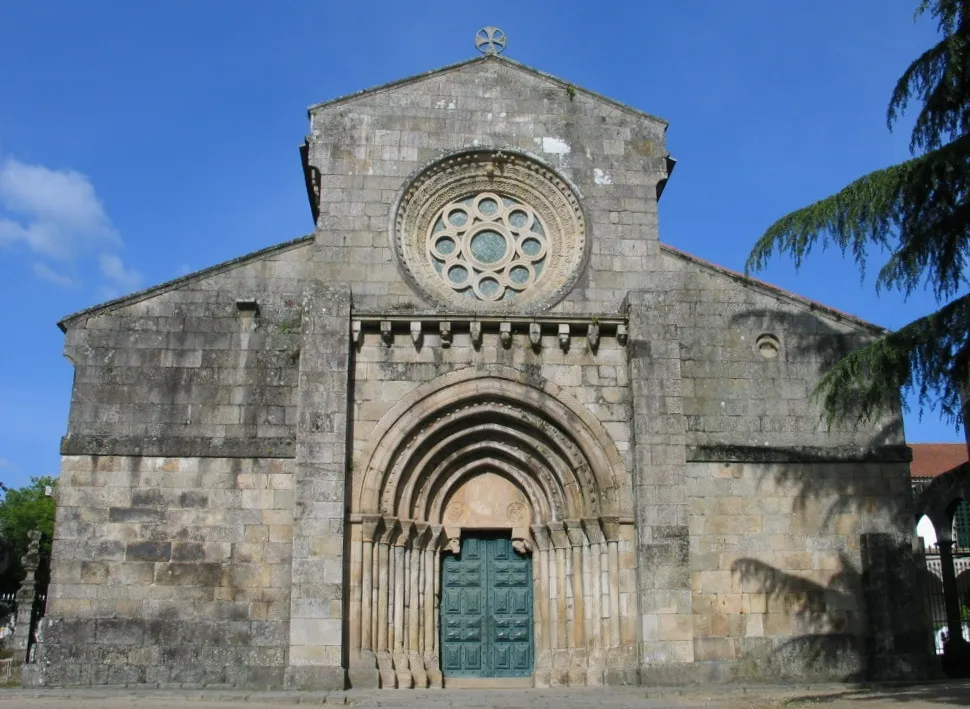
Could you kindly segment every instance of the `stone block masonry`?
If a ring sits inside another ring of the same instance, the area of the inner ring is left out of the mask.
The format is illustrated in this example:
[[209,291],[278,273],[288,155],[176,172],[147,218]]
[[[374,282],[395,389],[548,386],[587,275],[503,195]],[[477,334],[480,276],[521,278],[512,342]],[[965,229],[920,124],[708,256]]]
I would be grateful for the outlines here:
[[289,649],[295,461],[278,459],[178,458],[110,456],[65,456],[62,464],[46,625],[38,659],[45,667],[45,685],[154,684],[219,684],[282,687]]

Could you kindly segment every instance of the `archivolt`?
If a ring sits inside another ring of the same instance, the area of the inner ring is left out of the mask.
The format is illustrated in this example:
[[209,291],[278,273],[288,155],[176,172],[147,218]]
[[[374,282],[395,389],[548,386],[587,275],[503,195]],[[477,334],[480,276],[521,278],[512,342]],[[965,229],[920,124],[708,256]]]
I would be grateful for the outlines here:
[[475,472],[491,469],[513,481],[533,502],[535,513],[550,521],[611,515],[629,516],[629,491],[621,457],[605,428],[577,401],[555,385],[547,382],[535,383],[510,368],[491,365],[455,371],[419,387],[387,413],[375,429],[371,446],[363,452],[364,474],[354,496],[354,512],[440,523],[441,508],[452,489]]

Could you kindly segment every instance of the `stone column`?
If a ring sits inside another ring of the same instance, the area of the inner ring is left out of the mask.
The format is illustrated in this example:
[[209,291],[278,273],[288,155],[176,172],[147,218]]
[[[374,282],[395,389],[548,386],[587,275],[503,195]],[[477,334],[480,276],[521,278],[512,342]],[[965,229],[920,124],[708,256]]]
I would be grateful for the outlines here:
[[429,542],[429,560],[431,568],[428,591],[430,596],[429,607],[430,621],[429,627],[430,639],[426,634],[426,644],[425,665],[428,675],[429,687],[438,688],[443,688],[443,674],[440,667],[440,650],[439,646],[440,620],[440,599],[441,569],[440,554],[448,540],[444,533],[443,527],[436,525],[432,525],[431,538]]
[[533,525],[531,528],[536,550],[533,555],[535,632],[535,687],[549,687],[551,679],[552,650],[556,643],[556,629],[551,619],[555,601],[550,584],[550,572],[549,557],[551,546],[551,539],[547,528],[543,525]]
[[[569,547],[569,540],[562,522],[551,522],[548,526],[555,551],[555,592],[557,627],[557,641],[556,648],[553,652],[552,671],[550,682],[551,686],[563,686],[569,684],[569,665],[570,657],[568,649],[571,645],[571,624],[569,620],[569,609],[567,601],[567,554]],[[550,577],[552,584],[552,571]]]
[[22,662],[29,662],[31,623],[36,592],[36,581],[35,576],[40,560],[39,545],[43,534],[38,530],[33,530],[28,533],[29,541],[27,551],[21,559],[21,563],[27,573],[16,594],[16,609],[15,628],[11,643],[11,649],[14,653],[13,661]]
[[583,519],[583,528],[589,541],[590,577],[590,597],[591,605],[589,616],[591,621],[587,629],[589,653],[588,668],[586,678],[586,685],[602,685],[606,667],[602,628],[603,624],[601,580],[601,558],[604,538],[598,519]]
[[390,573],[390,545],[392,540],[397,533],[397,525],[396,520],[384,517],[378,541],[378,575],[377,584],[378,590],[376,628],[377,634],[377,661],[379,670],[381,687],[386,688],[392,688],[396,686],[396,679],[394,671],[392,658],[389,650],[388,640],[392,634],[390,628],[389,590],[391,578]]
[[423,644],[424,598],[425,550],[430,532],[428,523],[416,523],[411,549],[410,588],[410,598],[408,628],[408,659],[415,688],[426,688],[428,680],[423,657]]
[[412,688],[412,679],[405,647],[405,608],[404,604],[405,592],[409,582],[405,572],[405,549],[408,544],[413,526],[413,522],[403,521],[400,524],[401,531],[395,540],[393,549],[394,553],[394,617],[393,626],[394,630],[393,659],[398,688]]
[[373,577],[374,557],[373,551],[375,534],[381,518],[374,515],[366,515],[361,518],[359,526],[361,543],[360,564],[360,601],[359,614],[355,614],[353,608],[351,612],[351,627],[358,625],[358,633],[351,632],[351,636],[358,638],[360,645],[359,652],[351,660],[351,665],[348,671],[351,688],[375,688],[379,686],[379,674],[376,667],[376,657],[373,644],[373,616],[374,610],[372,606],[374,591]]
[[[637,539],[637,599],[639,603],[639,660],[643,683],[650,683],[649,672],[660,665],[666,677],[680,663],[694,663],[687,494],[686,425],[683,409],[679,332],[689,322],[681,295],[682,289],[677,273],[655,273],[648,280],[655,289],[628,293],[627,301],[629,317],[629,361],[633,411],[633,485]],[[667,612],[673,601],[676,613]]]
[[584,576],[589,572],[583,568],[583,550],[588,545],[580,520],[566,520],[566,529],[571,549],[571,583],[573,602],[573,610],[572,615],[573,623],[570,647],[569,684],[573,686],[585,684],[588,657],[586,647],[586,636],[584,620],[585,611],[584,594]]
[[605,538],[607,542],[607,552],[609,583],[609,608],[608,612],[609,624],[609,642],[605,645],[611,648],[620,646],[619,570],[618,557],[619,525],[618,517],[608,517],[602,519]]
[[342,609],[345,578],[344,538],[345,530],[344,491],[349,466],[347,456],[348,387],[351,369],[350,316],[351,301],[349,288],[316,282],[309,285],[303,293],[302,338],[299,363],[297,404],[295,494],[290,594],[291,601],[288,664],[284,678],[286,689],[345,689],[347,671],[341,665],[344,654]]

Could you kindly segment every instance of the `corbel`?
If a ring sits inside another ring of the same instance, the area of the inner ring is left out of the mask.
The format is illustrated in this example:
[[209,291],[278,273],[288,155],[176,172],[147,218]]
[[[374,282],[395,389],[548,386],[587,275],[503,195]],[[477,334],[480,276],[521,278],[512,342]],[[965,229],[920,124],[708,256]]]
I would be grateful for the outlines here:
[[560,348],[565,352],[567,352],[570,346],[571,336],[571,331],[569,323],[561,323],[558,328],[558,336]]
[[511,322],[501,322],[500,324],[499,333],[500,341],[503,347],[507,349],[510,347],[512,339],[511,328]]
[[529,323],[529,338],[530,342],[534,348],[538,349],[541,343],[541,328],[540,324],[536,322]]
[[628,326],[623,323],[619,323],[617,327],[616,335],[618,343],[622,346],[626,345],[628,341]]

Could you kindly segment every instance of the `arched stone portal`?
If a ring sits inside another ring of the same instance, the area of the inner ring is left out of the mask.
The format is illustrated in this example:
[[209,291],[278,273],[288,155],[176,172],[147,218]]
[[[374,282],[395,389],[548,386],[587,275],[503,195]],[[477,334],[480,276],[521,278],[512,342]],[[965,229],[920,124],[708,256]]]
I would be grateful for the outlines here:
[[477,529],[508,530],[517,554],[532,554],[535,685],[602,684],[608,667],[624,670],[636,667],[636,589],[633,521],[630,482],[623,461],[606,430],[582,405],[552,383],[533,384],[506,367],[482,367],[454,372],[417,388],[382,419],[359,459],[363,465],[355,476],[351,515],[351,593],[349,614],[350,674],[352,684],[391,687],[441,687],[439,605],[441,590],[441,554],[459,553],[462,532]]

